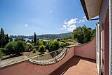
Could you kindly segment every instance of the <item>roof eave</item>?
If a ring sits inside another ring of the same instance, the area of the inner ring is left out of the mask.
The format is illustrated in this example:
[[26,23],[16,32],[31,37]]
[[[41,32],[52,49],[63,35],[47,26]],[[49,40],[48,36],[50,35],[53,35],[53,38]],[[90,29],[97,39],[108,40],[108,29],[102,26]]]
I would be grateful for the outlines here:
[[85,2],[84,0],[80,0],[83,8],[84,12],[86,16],[87,20],[90,20],[88,14]]

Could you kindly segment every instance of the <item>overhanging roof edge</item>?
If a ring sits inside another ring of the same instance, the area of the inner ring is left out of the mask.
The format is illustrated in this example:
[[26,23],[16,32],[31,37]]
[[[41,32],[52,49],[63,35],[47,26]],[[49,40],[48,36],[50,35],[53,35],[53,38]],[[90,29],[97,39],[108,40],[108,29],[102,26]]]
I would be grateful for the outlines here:
[[86,5],[84,0],[80,0],[83,8],[84,12],[86,16],[87,20],[89,20],[89,18],[87,10]]

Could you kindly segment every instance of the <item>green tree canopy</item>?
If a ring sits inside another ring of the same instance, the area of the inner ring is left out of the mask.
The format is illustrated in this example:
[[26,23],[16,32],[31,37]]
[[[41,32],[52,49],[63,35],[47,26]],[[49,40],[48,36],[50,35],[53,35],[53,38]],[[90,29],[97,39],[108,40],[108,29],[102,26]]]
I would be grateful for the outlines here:
[[1,28],[0,35],[0,47],[3,48],[9,41],[9,39],[8,34],[4,34],[4,32],[3,28]]
[[87,28],[84,24],[84,26],[76,28],[73,32],[74,39],[78,41],[77,42],[81,43],[85,43],[91,40],[93,36],[94,38],[95,34],[95,30],[91,29],[92,28]]

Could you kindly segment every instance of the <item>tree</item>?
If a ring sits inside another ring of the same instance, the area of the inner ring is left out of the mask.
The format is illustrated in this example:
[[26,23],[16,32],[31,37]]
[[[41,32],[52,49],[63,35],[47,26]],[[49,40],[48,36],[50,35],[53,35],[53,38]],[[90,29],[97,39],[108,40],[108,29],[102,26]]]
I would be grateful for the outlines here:
[[35,31],[34,34],[34,45],[36,45],[36,40],[37,40]]
[[10,37],[9,40],[10,42],[13,41],[13,38]]
[[6,34],[5,39],[5,43],[8,43],[9,42],[9,38],[8,34]]
[[1,28],[0,35],[0,47],[2,48],[9,42],[9,38],[7,33],[5,36],[3,28]]
[[77,40],[77,42],[81,43],[85,43],[91,40],[92,37],[95,37],[93,36],[92,35],[92,31],[94,31],[90,28],[88,28],[84,25],[85,26],[79,27],[73,31],[73,35],[75,40]]
[[91,36],[92,35],[93,38],[96,34],[96,29],[93,29],[92,32]]
[[4,31],[2,27],[0,33],[3,37],[4,35]]
[[3,27],[2,29],[1,27],[0,36],[0,47],[2,48],[5,42],[4,33]]

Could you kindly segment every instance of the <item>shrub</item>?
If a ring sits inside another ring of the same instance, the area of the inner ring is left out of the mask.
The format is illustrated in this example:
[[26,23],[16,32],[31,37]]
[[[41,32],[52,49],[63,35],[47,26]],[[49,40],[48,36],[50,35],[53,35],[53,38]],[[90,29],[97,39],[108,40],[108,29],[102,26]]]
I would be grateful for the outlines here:
[[3,51],[4,51],[4,48],[0,48],[0,59],[5,55]]
[[53,49],[55,50],[59,49],[59,42],[57,41],[53,41],[52,45],[53,43]]
[[18,55],[22,53],[24,50],[25,52],[25,45],[23,41],[11,41],[13,42],[9,42],[6,46],[5,49],[6,47],[5,53],[8,55],[13,54],[17,54]]
[[55,50],[59,49],[59,42],[55,40],[52,40],[48,42],[48,49],[51,53],[51,51],[55,51]]
[[17,43],[13,42],[9,42],[6,46],[5,49],[6,47],[5,52],[6,55],[15,54],[15,44]]
[[38,45],[46,45],[48,43],[46,41],[40,40],[39,41]]
[[15,54],[19,54],[24,51],[25,51],[25,43],[22,41],[17,41],[15,47]]
[[62,48],[66,46],[67,46],[67,44],[63,42],[60,42],[60,47]]
[[43,45],[39,46],[39,52],[41,52],[43,54],[45,51],[45,47],[46,46]]
[[34,50],[31,52],[36,53],[36,49],[32,49]]
[[25,51],[32,51],[33,49],[33,48],[32,44],[28,43],[27,43],[25,47]]

